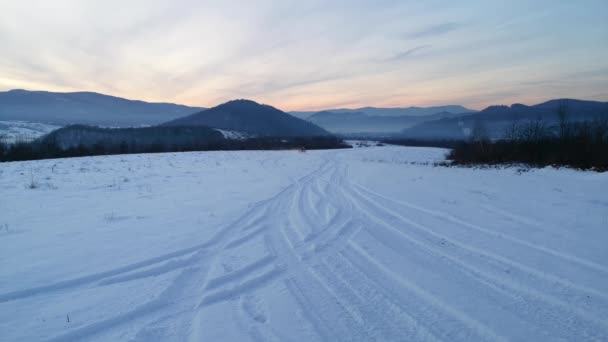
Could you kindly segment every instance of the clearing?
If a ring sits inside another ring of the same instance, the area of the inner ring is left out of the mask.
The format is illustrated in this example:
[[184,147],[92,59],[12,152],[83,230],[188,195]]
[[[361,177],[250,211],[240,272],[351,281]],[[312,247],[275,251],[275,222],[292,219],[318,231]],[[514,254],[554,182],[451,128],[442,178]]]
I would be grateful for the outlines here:
[[518,341],[607,341],[608,333],[608,174],[549,168],[520,172],[516,168],[494,169],[444,168],[431,165],[447,152],[442,149],[386,146],[333,151],[231,152],[175,153],[77,158],[0,164],[0,338],[4,341]]

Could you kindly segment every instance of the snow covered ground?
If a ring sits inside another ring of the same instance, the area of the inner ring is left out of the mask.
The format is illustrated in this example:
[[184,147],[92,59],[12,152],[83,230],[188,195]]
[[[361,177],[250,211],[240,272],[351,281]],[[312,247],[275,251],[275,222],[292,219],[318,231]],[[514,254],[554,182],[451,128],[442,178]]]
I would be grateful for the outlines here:
[[244,140],[252,136],[253,135],[242,132],[218,129],[215,130],[219,131],[223,135],[225,139],[240,140]]
[[28,142],[59,128],[61,127],[58,126],[40,123],[36,123],[21,121],[0,121],[0,141],[9,143],[22,142]]
[[0,341],[511,341],[608,341],[608,174],[562,170],[473,169],[433,167],[431,162],[443,159],[444,149],[383,146],[348,150],[299,152],[218,152],[95,157],[0,164]]

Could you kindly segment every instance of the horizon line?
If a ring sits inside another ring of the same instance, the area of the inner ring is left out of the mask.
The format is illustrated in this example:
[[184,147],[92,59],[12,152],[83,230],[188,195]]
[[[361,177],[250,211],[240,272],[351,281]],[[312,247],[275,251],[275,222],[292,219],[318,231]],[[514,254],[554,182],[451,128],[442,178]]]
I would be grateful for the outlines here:
[[532,106],[554,100],[575,100],[601,102],[608,102],[608,99],[604,100],[575,98],[563,97],[556,97],[546,98],[542,100],[536,100],[536,102],[514,102],[509,104],[497,103],[483,107],[469,106],[461,104],[456,104],[452,103],[446,104],[418,105],[379,106],[373,105],[367,105],[360,107],[349,107],[341,106],[331,107],[313,106],[306,109],[296,109],[284,110],[272,104],[250,98],[242,97],[238,97],[218,103],[214,105],[196,105],[190,104],[148,99],[124,97],[119,95],[97,91],[87,90],[60,91],[44,90],[35,90],[20,88],[11,88],[13,89],[0,90],[0,92],[13,92],[17,91],[36,92],[57,93],[62,94],[85,93],[91,93],[123,99],[130,101],[138,101],[157,104],[170,104],[196,108],[209,109],[234,100],[248,100],[253,101],[259,104],[268,105],[285,112],[318,112],[334,110],[357,110],[369,108],[386,109],[423,108],[454,106],[460,106],[469,110],[473,110],[478,112],[493,106],[510,106],[518,104],[522,104],[528,106]]

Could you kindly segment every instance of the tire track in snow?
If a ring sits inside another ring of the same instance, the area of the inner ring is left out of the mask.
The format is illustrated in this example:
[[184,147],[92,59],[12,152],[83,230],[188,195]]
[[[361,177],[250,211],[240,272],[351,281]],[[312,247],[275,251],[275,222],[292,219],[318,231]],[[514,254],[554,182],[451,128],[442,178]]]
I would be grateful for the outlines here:
[[[380,207],[372,201],[362,196],[360,192],[354,192],[366,201],[368,208],[378,208],[384,212],[384,216],[392,217],[405,223],[404,225],[415,229],[410,234],[415,231],[429,241],[439,241],[446,242],[455,247],[460,248],[469,252],[469,254],[483,256],[497,264],[503,265],[503,269],[514,269],[537,279],[534,283],[543,282],[547,285],[544,291],[551,287],[559,286],[561,290],[571,292],[575,290],[584,294],[580,295],[582,301],[587,296],[592,296],[600,299],[608,306],[608,295],[599,290],[594,289],[583,285],[576,284],[571,281],[524,264],[506,257],[484,250],[472,245],[436,232],[431,228],[411,220],[405,217],[400,213],[388,208],[388,206]],[[598,278],[597,283],[601,283],[601,278]],[[402,233],[405,231],[397,229]],[[576,294],[570,293],[571,296]],[[568,307],[568,304],[563,305]]]
[[[323,291],[324,295],[334,299],[321,300],[324,306],[322,310],[327,315],[322,321],[329,320],[336,325],[345,324],[345,329],[341,330],[339,337],[333,336],[331,340],[340,339],[351,340],[355,339],[372,340],[376,338],[383,340],[382,333],[398,329],[394,319],[387,321],[385,316],[376,320],[377,331],[372,331],[365,327],[373,323],[373,315],[368,314],[375,308],[366,309],[353,290],[349,290],[345,282],[327,273],[321,257],[334,255],[346,247],[350,239],[357,231],[358,222],[354,222],[350,216],[346,218],[331,220],[335,226],[325,227],[320,234],[307,241],[301,246],[290,249],[291,257],[295,265],[288,265],[288,270],[298,269],[296,273],[289,273],[294,281],[302,282],[309,293],[303,289],[291,294],[298,299],[306,312],[306,303],[311,302],[307,297],[315,298],[317,302],[321,293],[317,290],[311,292],[310,288],[317,288]],[[324,181],[329,185],[325,187],[327,201],[338,203],[343,207],[337,210],[353,214],[353,206],[338,188],[340,181]],[[420,326],[416,326],[410,322],[408,326],[412,334],[417,334],[423,330]],[[438,340],[428,333],[423,334],[427,340]],[[302,251],[314,251],[309,256],[302,258]],[[323,334],[323,328],[317,328],[319,334]],[[307,210],[306,206],[300,206],[299,210]],[[337,171],[330,179],[336,180]],[[325,248],[315,248],[318,243]],[[391,307],[394,311],[395,304],[390,303]],[[347,328],[355,324],[358,328]],[[402,339],[405,335],[400,335],[397,339]],[[306,313],[309,317],[316,314]],[[291,288],[292,292],[297,291]],[[289,245],[289,241],[284,244]],[[376,317],[380,317],[379,313]]]
[[[388,301],[381,300],[382,295],[368,291],[362,290],[364,286],[362,282],[351,283],[345,280],[345,276],[341,271],[334,268],[330,268],[326,262],[313,267],[313,273],[324,285],[329,291],[333,291],[334,296],[339,299],[342,304],[352,316],[356,318],[361,328],[365,330],[369,340],[388,341],[394,341],[402,339],[406,336],[411,339],[415,335],[419,341],[423,335],[427,341],[436,341],[438,340],[428,333],[421,335],[419,327],[416,323],[393,303]],[[356,280],[361,281],[361,277]],[[365,292],[365,296],[361,294]]]
[[[351,291],[359,299],[355,303],[364,313],[366,322],[376,326],[381,333],[385,334],[390,331],[390,335],[385,336],[382,340],[398,340],[406,336],[416,341],[441,341],[436,335],[429,330],[429,326],[433,325],[432,321],[422,322],[419,317],[414,317],[396,298],[390,298],[389,294],[380,287],[366,274],[357,269],[350,260],[344,258],[343,253],[339,253],[326,258],[327,272],[328,277],[334,277]],[[385,318],[392,317],[391,321]]]
[[[51,284],[0,294],[0,303],[30,297],[35,295],[44,294],[84,286],[97,281],[140,270],[177,258],[206,249],[210,249],[222,241],[222,240],[231,229],[231,226],[245,225],[245,227],[257,223],[256,217],[251,218],[252,213],[259,215],[258,208],[268,204],[271,199],[256,204],[247,212],[233,223],[221,229],[212,237],[206,241],[197,245],[144,260],[114,269],[81,277],[66,280]],[[181,262],[172,262],[174,269],[166,266],[163,270],[167,272],[160,272],[163,266],[159,266],[159,274],[169,272],[183,267]],[[150,272],[142,271],[142,277],[147,277]],[[136,276],[129,280],[135,280],[140,278]],[[125,278],[129,278],[128,274]]]
[[[385,214],[382,215],[390,217],[395,220],[401,220],[407,227],[416,228],[413,230],[425,237],[425,240],[432,241],[447,242],[452,246],[457,247],[466,251],[470,254],[482,256],[499,264],[507,265],[511,268],[520,270],[545,282],[558,284],[566,288],[570,288],[607,300],[608,295],[598,290],[581,285],[573,283],[569,280],[550,274],[506,257],[479,248],[439,233],[428,227],[411,220],[392,210],[384,207],[380,207],[372,201],[354,190],[355,196],[358,196],[366,203],[365,207],[370,208],[377,208]],[[402,230],[394,228],[398,231],[404,233]]]
[[[406,207],[436,217],[445,221],[451,222],[500,239],[506,240],[510,242],[524,246],[524,247],[548,254],[554,257],[560,258],[572,263],[576,263],[582,267],[588,268],[603,273],[608,276],[608,267],[598,264],[598,263],[542,246],[502,233],[497,232],[465,221],[451,215],[422,207],[399,200],[399,201],[394,200],[360,185],[353,184],[359,189],[382,200],[391,202],[401,206]],[[504,211],[496,211],[501,213]]]
[[[366,204],[361,206],[361,210],[372,208],[380,212],[379,216],[368,212],[369,217],[375,217],[376,223],[387,228],[394,234],[392,239],[384,239],[387,244],[397,243],[399,238],[403,238],[405,243],[409,241],[419,248],[425,250],[430,254],[454,263],[465,272],[478,279],[481,283],[491,287],[495,290],[503,293],[513,299],[527,298],[527,301],[546,303],[535,307],[541,312],[537,313],[529,312],[540,324],[543,320],[552,321],[555,326],[569,326],[574,333],[582,326],[587,326],[592,331],[603,331],[605,335],[607,330],[606,322],[602,318],[598,318],[586,311],[574,307],[555,296],[546,293],[559,284],[546,278],[540,278],[546,281],[545,287],[541,290],[536,290],[527,286],[521,285],[505,275],[500,269],[495,268],[503,263],[504,257],[498,260],[489,255],[484,251],[468,246],[463,248],[463,244],[455,244],[444,237],[433,235],[430,230],[426,229],[394,212],[379,206],[364,197],[360,199]],[[387,221],[387,217],[402,219],[400,227],[416,227],[415,231],[423,233],[420,238],[407,232],[401,228],[397,228]],[[453,247],[465,249],[465,253],[458,253],[446,247]],[[486,265],[481,265],[478,255],[484,256]],[[522,311],[531,310],[531,307],[521,307],[517,308],[523,315]],[[605,313],[601,304],[598,308],[600,316]],[[443,245],[438,242],[443,240],[451,243],[448,245]],[[353,196],[362,196],[355,192]],[[555,311],[547,311],[552,307]],[[376,231],[369,232],[377,235]],[[491,272],[487,269],[496,269]]]
[[[499,335],[481,323],[456,309],[447,305],[416,284],[397,275],[389,268],[378,262],[360,246],[355,243],[350,243],[350,248],[343,252],[346,259],[358,267],[362,273],[371,278],[387,280],[376,282],[378,286],[395,298],[399,298],[410,307],[417,308],[434,308],[430,310],[418,310],[416,314],[431,322],[441,322],[441,328],[446,329],[439,338],[449,340],[466,338],[466,340],[507,341],[505,337]],[[407,290],[410,295],[405,295],[403,290]]]
[[260,299],[254,294],[242,295],[237,306],[235,306],[235,316],[239,322],[240,329],[247,331],[249,336],[255,341],[260,342],[276,342],[291,341],[287,336],[281,335],[274,329],[267,324],[267,314],[264,309]]
[[114,269],[77,278],[62,281],[52,284],[37,287],[0,294],[0,302],[4,302],[14,300],[30,297],[36,295],[47,294],[53,292],[74,288],[86,285],[103,279],[112,277],[138,270],[158,264],[196,252],[206,247],[206,244],[200,244],[195,246],[162,255]]
[[[278,257],[272,239],[265,237],[267,249],[270,253],[269,257],[259,260],[250,265],[238,269],[226,275],[220,281],[216,278],[208,280],[204,285],[205,291],[197,307],[197,312],[209,305],[252,294],[259,288],[283,278],[289,269],[284,263],[276,263]],[[217,261],[219,256],[225,251],[242,246],[256,237],[269,231],[273,228],[275,233],[279,231],[274,215],[270,215],[266,213],[275,213],[279,210],[286,210],[285,203],[293,203],[302,197],[296,198],[304,188],[314,180],[316,175],[324,171],[325,166],[323,166],[302,178],[276,196],[266,202],[265,213],[260,220],[254,221],[259,228],[251,230],[240,230],[241,233],[232,234],[228,242],[218,249],[211,263],[212,267]],[[259,329],[246,331],[253,339],[260,338]],[[196,321],[196,314],[189,325],[196,325],[201,323]],[[193,329],[194,333],[199,329]],[[301,243],[300,240],[294,243]]]
[[[129,312],[76,329],[50,340],[58,341],[85,340],[119,325],[144,322],[135,339],[142,341],[161,341],[171,337],[186,340],[201,339],[204,332],[203,311],[217,305],[229,306],[233,311],[238,329],[255,341],[282,341],[288,338],[272,318],[272,291],[283,290],[306,322],[307,339],[326,341],[351,340],[417,340],[432,341],[477,340],[500,341],[516,336],[487,324],[481,314],[490,310],[498,316],[517,323],[514,327],[524,332],[537,328],[539,336],[558,338],[559,331],[542,331],[561,324],[572,333],[589,330],[588,339],[600,339],[606,331],[603,316],[591,317],[595,313],[602,314],[601,304],[591,307],[591,313],[570,307],[558,294],[580,296],[586,292],[528,265],[480,248],[470,242],[444,235],[433,225],[424,225],[397,209],[400,203],[347,181],[348,168],[333,161],[329,161],[271,198],[251,206],[243,216],[220,229],[214,237],[187,253],[182,250],[124,268],[117,269],[115,274],[96,274],[99,278],[75,284],[73,288],[97,282],[96,286],[107,285],[153,276],[172,271],[181,271],[167,289],[154,299]],[[496,298],[496,307],[482,312],[470,312],[455,298],[449,298],[436,287],[426,285],[422,276],[435,272],[455,282],[462,300],[487,303]],[[441,221],[465,227],[472,232],[528,248],[528,243],[429,209],[408,204],[404,212],[413,210]],[[558,251],[536,246],[535,250],[601,273],[601,267]],[[218,276],[211,273],[228,256],[235,256],[236,267]],[[263,241],[266,253],[247,253],[258,241]],[[381,245],[387,250],[380,254],[372,248]],[[408,275],[421,267],[425,273]],[[504,272],[505,266],[512,270],[510,276]],[[521,283],[522,279],[536,282]],[[56,290],[69,289],[71,285]]]
[[251,263],[245,266],[240,268],[233,271],[209,280],[205,286],[205,290],[211,290],[222,286],[230,282],[237,280],[246,276],[251,273],[264,268],[272,263],[275,258],[275,255],[268,255]]
[[[175,303],[181,296],[189,296],[189,293],[196,288],[196,284],[200,282],[204,278],[208,268],[204,266],[197,266],[185,269],[175,279],[158,297],[148,302],[141,304],[132,310],[119,315],[76,328],[66,333],[48,339],[49,342],[64,342],[89,339],[93,336],[101,333],[115,327],[126,324],[133,324],[134,321],[145,320],[149,315],[154,314],[162,310],[164,311],[172,306],[176,306],[175,311],[177,312],[189,309],[187,302]],[[183,285],[188,283],[188,287]]]
[[[157,298],[142,304],[131,311],[77,328],[69,332],[49,339],[49,341],[69,341],[87,339],[117,326],[139,321],[147,320],[149,316],[160,311],[167,312],[163,317],[173,317],[179,312],[191,312],[195,315],[197,310],[206,305],[232,297],[248,289],[254,288],[272,280],[284,271],[281,266],[273,266],[271,269],[235,285],[219,287],[217,291],[205,294],[208,283],[205,279],[208,269],[213,267],[214,258],[209,259],[205,257],[217,255],[222,251],[227,249],[230,241],[234,241],[233,235],[240,233],[248,236],[252,240],[256,235],[251,232],[265,220],[269,208],[290,194],[296,186],[292,184],[270,198],[251,205],[249,209],[235,221],[224,226],[212,237],[206,241],[193,247],[166,254],[116,269],[37,288],[19,291],[0,295],[0,301],[13,300],[50,292],[86,285],[90,283],[134,271],[192,253],[198,253],[191,261],[194,266],[184,269]],[[153,276],[154,271],[143,271],[136,275],[132,275],[128,280],[129,274],[124,277],[125,281],[138,279],[142,277]],[[323,168],[322,164],[318,169],[298,180],[296,184],[311,178]],[[144,332],[151,327],[145,324],[140,331]],[[173,264],[177,269],[181,268],[182,264],[178,262]],[[184,328],[191,326],[192,321],[184,323]],[[259,265],[252,272],[264,266]],[[192,301],[196,296],[200,299]],[[156,271],[162,271],[160,266]],[[156,332],[158,336],[163,332]],[[240,277],[234,276],[235,280]]]
[[[323,340],[370,340],[370,336],[361,331],[361,322],[353,311],[348,310],[353,307],[347,303],[333,287],[322,282],[320,278],[315,276],[310,266],[316,264],[320,256],[320,251],[314,249],[315,243],[323,243],[327,247],[327,253],[331,253],[335,249],[340,232],[347,232],[342,228],[351,220],[346,217],[342,226],[338,224],[340,219],[330,220],[332,224],[318,229],[319,233],[312,238],[301,240],[295,246],[285,229],[281,230],[269,231],[271,240],[276,248],[278,259],[282,260],[286,266],[285,285],[291,295],[300,306],[300,310]],[[297,194],[298,189],[294,195],[290,206],[278,206],[275,210],[277,214],[283,210],[293,210],[294,202],[298,202],[297,206],[298,210],[307,211],[314,216],[314,204]],[[313,301],[317,304],[320,299],[324,308],[325,318],[320,321],[314,317],[320,313],[312,313],[309,307]],[[292,215],[286,215],[287,223],[279,222],[279,225],[285,225],[289,227],[303,223],[299,221],[302,216]],[[300,184],[304,189],[315,186],[314,179]],[[333,322],[332,329],[327,329],[323,325],[324,320]],[[307,258],[303,256],[303,252],[309,251],[314,250]],[[332,201],[338,200],[332,197]],[[340,331],[336,335],[335,331]]]
[[338,336],[334,335],[332,329],[328,324],[328,322],[318,315],[318,307],[305,295],[301,285],[300,286],[294,278],[288,278],[284,280],[284,282],[291,296],[295,299],[299,306],[298,311],[306,318],[322,341],[338,341]]
[[[366,252],[361,254],[372,263],[365,265],[356,261],[361,259],[360,255],[349,253],[353,248],[360,253],[356,242],[350,241],[346,249],[338,253],[344,258],[369,279],[385,279],[384,283],[375,282],[377,288],[388,297],[401,298],[400,302],[411,311],[414,307],[419,309],[413,312],[410,317],[425,317],[424,322],[447,321],[452,321],[452,330],[428,333],[425,338],[430,340],[437,339],[453,340],[454,336],[448,335],[455,331],[466,332],[467,339],[495,341],[507,341],[505,337],[499,335],[473,318],[442,302],[414,283],[407,281],[396,276],[385,266],[376,261]],[[352,185],[347,182],[340,189],[348,199],[354,203],[355,208],[359,213],[358,218],[363,221],[364,227],[371,217],[375,217],[350,194]],[[403,295],[390,289],[396,287],[409,290],[410,294],[405,301]],[[425,331],[424,327],[411,321],[413,331]],[[435,308],[420,311],[420,307]],[[390,277],[379,276],[383,273]]]

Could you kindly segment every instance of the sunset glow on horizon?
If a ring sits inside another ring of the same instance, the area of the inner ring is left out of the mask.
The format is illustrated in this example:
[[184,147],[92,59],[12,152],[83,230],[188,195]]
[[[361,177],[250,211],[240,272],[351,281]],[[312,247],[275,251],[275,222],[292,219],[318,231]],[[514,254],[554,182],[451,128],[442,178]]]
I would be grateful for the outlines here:
[[513,1],[505,2],[476,0],[452,2],[438,1],[247,1],[80,1],[72,0],[39,1],[0,0],[0,91],[16,89],[59,91],[92,91],[133,99],[208,107],[236,98],[246,98],[287,110],[317,110],[332,108],[428,106],[455,104],[481,110],[488,105],[520,103],[532,104],[563,97],[608,101],[608,1]]

